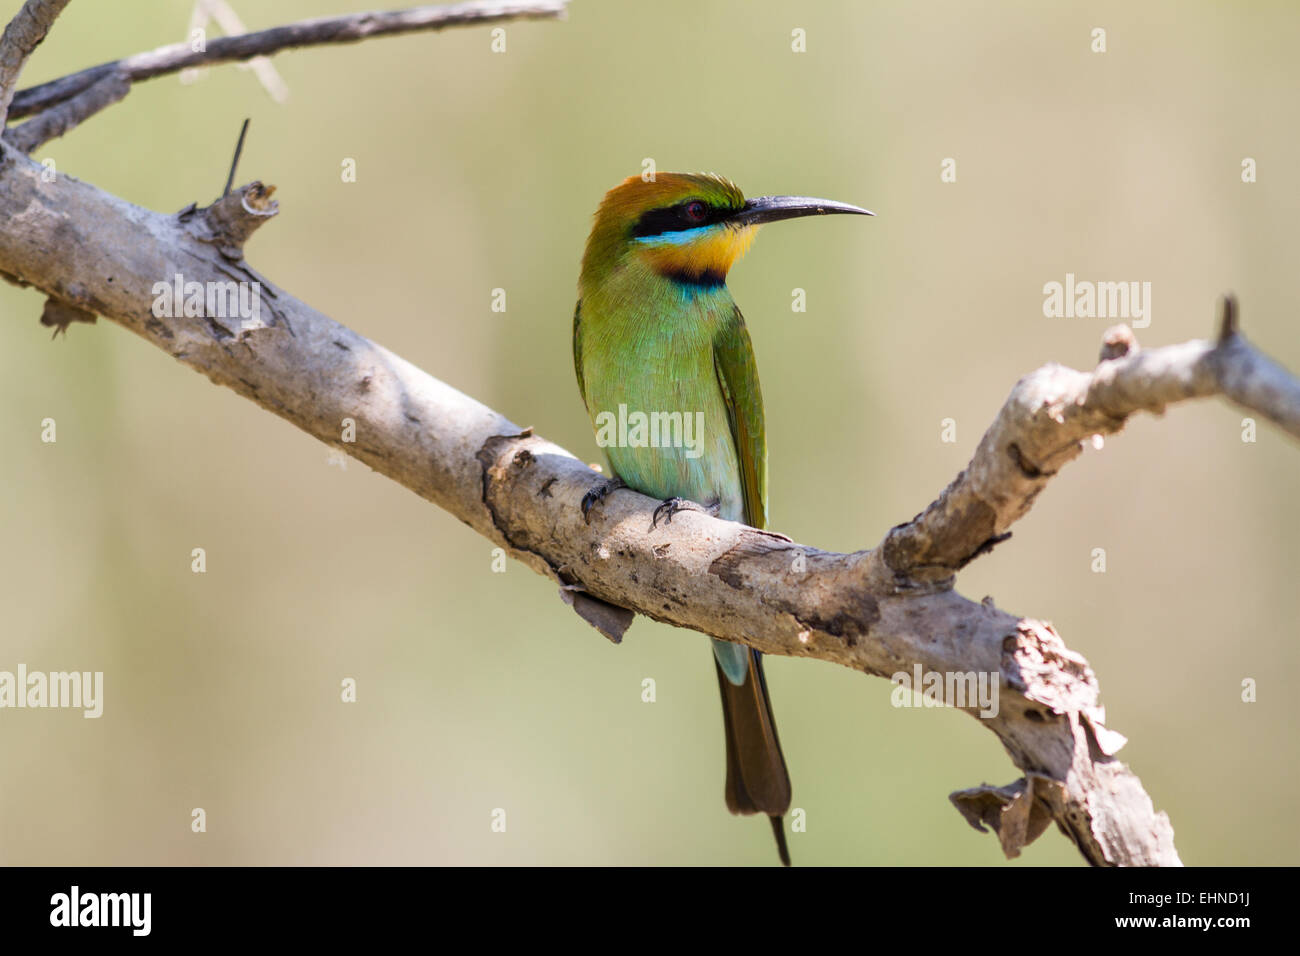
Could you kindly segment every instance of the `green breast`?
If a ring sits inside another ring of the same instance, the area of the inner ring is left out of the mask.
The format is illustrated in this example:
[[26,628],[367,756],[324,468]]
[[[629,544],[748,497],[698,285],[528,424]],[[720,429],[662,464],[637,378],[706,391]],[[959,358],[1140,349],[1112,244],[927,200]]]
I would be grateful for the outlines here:
[[659,500],[679,496],[708,505],[718,502],[721,517],[743,521],[742,488],[730,423],[714,367],[713,340],[723,318],[732,314],[734,304],[725,286],[693,287],[656,277],[652,282],[610,282],[599,294],[586,296],[580,307],[574,355],[593,427],[615,473],[630,487]]

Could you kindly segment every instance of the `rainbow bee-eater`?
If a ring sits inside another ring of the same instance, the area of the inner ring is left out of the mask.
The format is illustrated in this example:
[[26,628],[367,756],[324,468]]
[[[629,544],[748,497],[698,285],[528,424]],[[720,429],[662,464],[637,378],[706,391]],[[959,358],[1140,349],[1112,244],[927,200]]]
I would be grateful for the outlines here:
[[[584,515],[613,489],[625,486],[662,501],[651,524],[689,507],[763,529],[767,516],[767,454],[762,397],[749,333],[725,282],[730,267],[747,249],[761,223],[831,213],[873,214],[861,208],[827,200],[782,195],[747,199],[734,184],[716,175],[659,173],[651,180],[633,176],[608,192],[600,206],[583,257],[573,332],[574,359],[580,391],[613,472],[582,501]],[[712,649],[722,698],[726,744],[725,802],[731,813],[769,815],[782,863],[790,865],[782,820],[791,802],[791,786],[767,691],[760,654],[743,645],[713,640]]]

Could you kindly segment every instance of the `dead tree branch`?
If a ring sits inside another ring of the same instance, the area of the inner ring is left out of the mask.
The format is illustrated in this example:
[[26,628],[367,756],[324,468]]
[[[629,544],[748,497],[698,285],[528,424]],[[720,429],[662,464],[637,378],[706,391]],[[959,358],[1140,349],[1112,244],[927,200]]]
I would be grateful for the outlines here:
[[6,130],[4,136],[15,148],[30,154],[45,143],[63,135],[103,109],[123,99],[130,92],[130,82],[119,72],[110,72],[76,95],[26,122]]
[[[1127,326],[1107,331],[1100,365],[1089,374],[1055,365],[1045,366],[1020,381],[983,438],[970,464],[923,514],[889,532],[883,544],[883,558],[894,574],[915,579],[946,579],[1002,537],[1012,523],[1024,515],[1052,476],[1082,452],[1084,440],[1117,432],[1131,414],[1141,411],[1161,414],[1166,405],[1186,399],[1219,395],[1262,415],[1300,439],[1300,381],[1251,346],[1237,330],[1236,302],[1230,295],[1223,300],[1217,342],[1197,341],[1143,351]],[[961,515],[963,534],[954,534],[954,517]]]
[[0,128],[4,127],[19,76],[28,58],[36,47],[43,41],[53,23],[67,4],[69,0],[27,0],[0,37]]
[[[244,61],[294,48],[355,42],[375,37],[523,19],[556,19],[564,16],[568,0],[478,0],[474,2],[319,18],[250,33],[209,39],[203,50],[195,51],[189,42],[178,43],[89,68],[17,93],[8,112],[13,120],[38,113],[77,95],[110,74],[119,73],[133,83],[189,68],[220,63]],[[68,1],[43,3],[29,0],[28,6],[64,6]],[[0,65],[0,91],[3,87],[4,73]]]
[[[103,315],[188,365],[442,507],[588,607],[610,605],[776,654],[820,659],[882,677],[911,672],[994,675],[1001,696],[997,713],[979,718],[997,736],[1024,777],[1004,787],[981,786],[951,796],[972,825],[993,827],[1009,857],[1054,823],[1076,843],[1087,862],[1100,865],[1178,865],[1172,827],[1117,755],[1125,738],[1105,727],[1097,680],[1085,659],[1068,649],[1049,624],[965,599],[953,589],[956,571],[994,546],[1088,438],[1119,431],[1129,415],[1191,398],[1220,394],[1298,433],[1300,383],[1257,351],[1237,331],[1235,304],[1228,299],[1218,340],[1139,351],[1128,329],[1111,330],[1099,366],[1087,373],[1049,364],[1017,383],[967,467],[921,516],[894,528],[875,549],[844,555],[801,546],[782,536],[688,511],[656,530],[650,520],[657,503],[629,490],[615,491],[585,522],[578,503],[599,477],[582,462],[276,287],[245,261],[244,243],[277,210],[266,187],[247,185],[207,206],[169,215],[140,208],[69,176],[45,182],[43,168],[10,144],[0,143],[0,275],[49,296],[46,323],[61,326]],[[257,291],[259,308],[234,316],[188,305],[190,283],[201,289],[232,283]],[[27,111],[69,101],[105,74],[47,85],[23,102]],[[617,640],[628,620],[613,613],[604,629]],[[343,442],[344,418],[355,423],[355,441]],[[478,4],[501,11],[538,5]],[[979,717],[978,703],[951,702]],[[200,62],[173,55],[170,68]]]

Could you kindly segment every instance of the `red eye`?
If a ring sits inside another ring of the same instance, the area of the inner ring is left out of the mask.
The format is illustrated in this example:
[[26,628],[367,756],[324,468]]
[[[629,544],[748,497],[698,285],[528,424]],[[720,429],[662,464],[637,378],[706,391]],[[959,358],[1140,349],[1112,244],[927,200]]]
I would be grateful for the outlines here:
[[703,202],[697,200],[686,203],[685,210],[685,214],[688,219],[693,222],[702,222],[706,219],[707,208]]

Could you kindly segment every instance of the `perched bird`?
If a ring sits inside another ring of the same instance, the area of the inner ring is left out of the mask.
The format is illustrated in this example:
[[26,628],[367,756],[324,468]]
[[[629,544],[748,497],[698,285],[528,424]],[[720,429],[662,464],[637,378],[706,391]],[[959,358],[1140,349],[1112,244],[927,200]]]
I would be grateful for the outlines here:
[[[608,192],[600,206],[583,257],[573,329],[574,358],[580,391],[613,472],[581,502],[585,515],[611,491],[625,486],[663,501],[652,523],[684,509],[704,510],[762,529],[767,517],[767,455],[762,398],[749,333],[725,282],[729,269],[750,245],[761,223],[832,213],[873,214],[864,209],[832,201],[786,195],[746,199],[736,185],[716,175],[659,173],[651,180],[633,176]],[[782,863],[790,865],[782,821],[791,801],[791,787],[764,678],[761,654],[742,645],[713,640],[712,649],[722,698],[726,747],[726,805],[732,813],[769,815]]]

